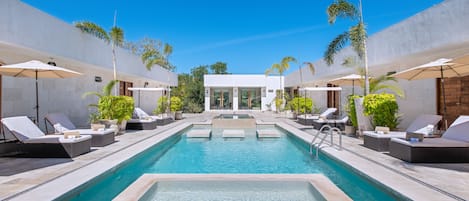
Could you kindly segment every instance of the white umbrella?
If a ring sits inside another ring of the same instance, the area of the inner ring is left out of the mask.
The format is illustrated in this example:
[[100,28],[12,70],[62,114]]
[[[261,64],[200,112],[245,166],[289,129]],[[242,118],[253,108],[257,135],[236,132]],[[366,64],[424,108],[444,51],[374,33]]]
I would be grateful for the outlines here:
[[35,78],[36,82],[35,81],[36,93],[36,107],[35,105],[37,122],[39,121],[39,112],[38,89],[38,78],[64,78],[78,76],[82,74],[80,73],[60,67],[55,66],[44,63],[36,60],[32,60],[27,62],[15,64],[0,66],[0,74],[8,76],[19,77],[26,77]]
[[345,76],[334,79],[328,81],[328,83],[341,86],[346,85],[350,85],[353,87],[352,90],[352,94],[354,94],[354,88],[355,82],[358,82],[364,80],[364,76],[355,74],[352,74]]
[[444,78],[464,76],[463,75],[469,74],[469,66],[466,62],[465,64],[461,63],[456,63],[456,62],[465,60],[462,58],[454,61],[451,59],[442,58],[413,68],[411,68],[397,73],[391,76],[398,78],[410,80],[426,79],[431,78],[441,78],[441,82],[444,108],[443,117],[445,120],[445,126],[447,129],[446,112],[446,101],[444,83]]

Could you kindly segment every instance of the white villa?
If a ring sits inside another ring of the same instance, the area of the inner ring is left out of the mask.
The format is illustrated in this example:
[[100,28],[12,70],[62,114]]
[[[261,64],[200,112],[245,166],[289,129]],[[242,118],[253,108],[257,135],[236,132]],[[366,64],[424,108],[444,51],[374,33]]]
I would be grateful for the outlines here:
[[235,111],[244,110],[265,111],[270,109],[275,110],[275,104],[273,101],[276,95],[276,91],[282,88],[283,84],[283,77],[277,76],[253,75],[204,75],[205,99],[205,111],[217,111],[230,110]]
[[[113,78],[111,46],[103,41],[89,34],[83,33],[77,28],[18,0],[1,0],[0,5],[0,64],[8,64],[19,63],[34,60],[39,60],[45,63],[54,62],[57,66],[64,67],[82,73],[81,77],[62,79],[39,79],[39,111],[42,118],[47,113],[62,112],[69,116],[78,125],[87,125],[89,111],[87,105],[96,101],[95,97],[81,98],[82,94],[89,91],[101,91],[102,87]],[[177,86],[177,75],[160,67],[154,67],[151,71],[147,71],[140,58],[123,49],[117,48],[117,68],[119,84],[119,94],[133,96],[136,102],[141,98],[140,107],[149,113],[156,107],[157,99],[164,93],[160,92],[144,92],[140,94],[128,90],[129,87],[158,87]],[[34,79],[0,76],[0,113],[2,117],[23,115],[35,117],[35,96]],[[43,126],[41,118],[39,125]]]

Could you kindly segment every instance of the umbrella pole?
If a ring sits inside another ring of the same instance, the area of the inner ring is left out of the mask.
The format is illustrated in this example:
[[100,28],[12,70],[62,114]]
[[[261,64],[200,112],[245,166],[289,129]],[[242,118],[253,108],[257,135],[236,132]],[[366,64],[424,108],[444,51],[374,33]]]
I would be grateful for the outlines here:
[[352,95],[354,95],[354,80],[352,80]]
[[443,116],[445,127],[445,131],[448,127],[447,122],[446,111],[447,113],[446,102],[445,89],[444,84],[443,67],[444,66],[440,66],[441,81],[441,85],[443,98],[443,105],[444,103],[443,110],[444,110],[443,112]]
[[36,70],[35,73],[35,79],[36,95],[36,107],[35,105],[36,113],[36,122],[35,122],[38,126],[39,124],[39,108],[38,93],[38,70]]

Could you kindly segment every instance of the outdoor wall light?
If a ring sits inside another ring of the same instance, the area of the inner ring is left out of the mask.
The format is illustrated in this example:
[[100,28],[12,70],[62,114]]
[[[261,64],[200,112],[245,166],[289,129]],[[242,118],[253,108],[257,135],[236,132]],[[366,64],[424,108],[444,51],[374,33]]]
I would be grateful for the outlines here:
[[149,84],[150,83],[146,82],[144,84],[144,88],[146,88]]
[[102,82],[102,78],[99,76],[95,76],[95,82]]

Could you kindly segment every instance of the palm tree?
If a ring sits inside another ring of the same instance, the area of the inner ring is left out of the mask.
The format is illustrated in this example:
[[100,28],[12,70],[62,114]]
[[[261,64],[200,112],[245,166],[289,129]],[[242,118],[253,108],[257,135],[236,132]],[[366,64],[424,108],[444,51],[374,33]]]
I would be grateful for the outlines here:
[[160,49],[161,45],[160,41],[148,40],[144,46],[144,50],[141,56],[142,62],[144,62],[147,69],[149,72],[154,65],[158,65],[168,70],[172,71],[175,67],[171,64],[169,62],[169,57],[172,53],[173,52],[173,48],[170,44],[166,43],[164,44],[162,52]]
[[[311,74],[315,74],[315,68],[313,63],[309,62],[303,62],[303,64],[299,66],[300,70],[299,68],[300,76],[300,86],[303,85],[302,67],[305,66],[307,66],[309,69],[311,73]],[[306,91],[305,89],[304,100],[306,104]],[[299,95],[299,91],[298,89],[298,93]],[[306,109],[305,112],[306,114]],[[298,104],[299,106],[299,103]]]
[[[283,101],[284,91],[282,85],[282,79],[283,73],[289,69],[290,68],[290,64],[288,63],[292,62],[296,63],[297,61],[294,57],[288,56],[287,56],[283,58],[280,63],[277,63],[273,64],[270,68],[265,71],[265,74],[266,76],[270,74],[275,71],[280,75],[279,84],[281,92],[280,93],[280,97],[276,97],[278,98],[281,98]],[[278,112],[279,110],[279,108],[275,108],[277,109]]]
[[358,20],[358,23],[354,26],[350,27],[349,30],[339,35],[334,39],[332,40],[324,54],[324,58],[327,64],[330,65],[334,63],[334,57],[339,51],[343,49],[345,45],[349,42],[354,50],[357,54],[360,59],[364,61],[365,87],[365,95],[369,93],[370,89],[368,75],[368,65],[366,43],[366,31],[363,19],[362,10],[362,5],[361,0],[359,0],[359,9],[357,10],[354,5],[346,0],[335,0],[327,9],[328,18],[328,22],[331,24],[335,23],[337,17],[344,18],[348,18],[352,20]]
[[404,97],[404,93],[401,88],[395,85],[389,84],[388,81],[390,81],[397,82],[396,78],[390,76],[384,75],[380,76],[379,77],[370,79],[369,85],[370,89],[370,94],[374,94],[386,89],[391,91],[400,97]]
[[[103,28],[96,24],[92,22],[82,21],[84,22],[77,22],[75,23],[75,27],[76,27],[83,31],[83,32],[91,34],[101,39],[102,39],[108,43],[111,43],[112,51],[112,56],[113,56],[112,60],[113,66],[113,79],[117,81],[116,58],[116,54],[115,47],[122,47],[124,43],[124,30],[114,25],[109,33],[106,32]],[[115,95],[117,95],[117,86],[114,91]]]

